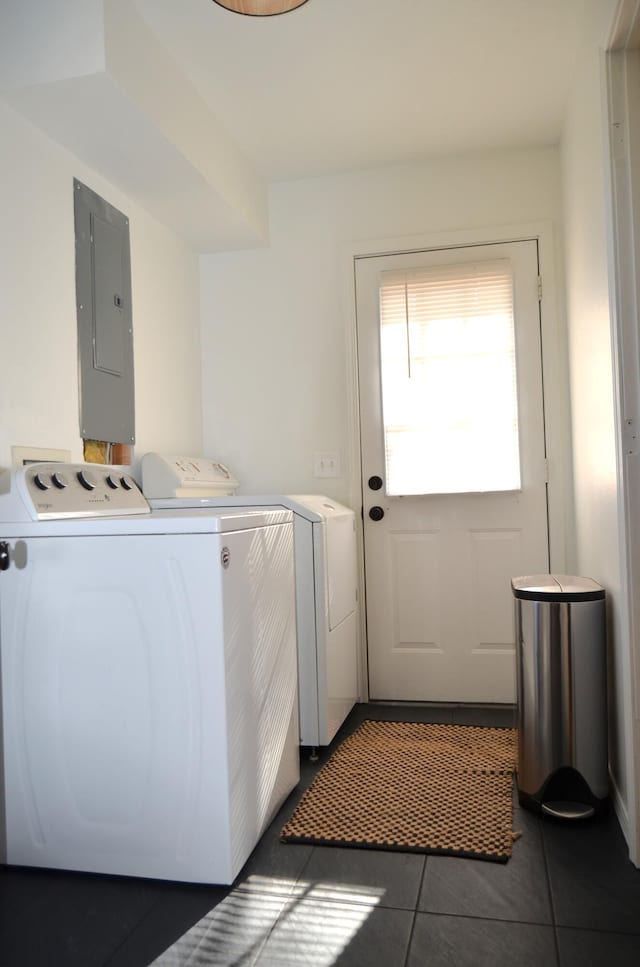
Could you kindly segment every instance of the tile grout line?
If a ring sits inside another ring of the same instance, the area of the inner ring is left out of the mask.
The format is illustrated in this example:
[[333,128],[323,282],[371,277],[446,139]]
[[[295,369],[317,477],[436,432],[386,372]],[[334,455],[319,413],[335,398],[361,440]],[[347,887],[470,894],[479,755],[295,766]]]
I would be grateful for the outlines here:
[[423,869],[416,896],[416,900],[411,923],[405,956],[403,963],[403,967],[408,967],[409,959],[415,928],[420,900],[427,871],[427,866],[429,857],[425,854]]
[[[296,904],[300,902],[301,896],[295,892],[295,885],[293,889],[287,896],[278,897],[282,900],[279,914],[263,939],[256,953],[255,959],[252,960],[250,967],[259,967],[260,958],[269,940],[280,922],[284,912],[286,910],[288,915],[291,908],[290,903]],[[299,883],[305,872],[317,847],[312,847],[308,857],[295,880],[296,885]],[[260,894],[260,890],[255,892]],[[236,967],[236,965],[231,966]]]
[[[145,912],[127,934],[109,953],[104,961],[102,961],[102,967],[109,967],[109,965],[118,954],[131,940],[134,935],[140,928],[151,916],[155,910],[160,904],[163,898],[162,894],[158,894],[151,903]],[[161,951],[159,956],[165,951]]]
[[543,827],[543,821],[538,817],[539,834],[542,844],[542,852],[544,863],[552,922],[554,937],[554,942],[558,967],[562,967],[557,926],[554,896],[551,880],[547,851],[547,845]]

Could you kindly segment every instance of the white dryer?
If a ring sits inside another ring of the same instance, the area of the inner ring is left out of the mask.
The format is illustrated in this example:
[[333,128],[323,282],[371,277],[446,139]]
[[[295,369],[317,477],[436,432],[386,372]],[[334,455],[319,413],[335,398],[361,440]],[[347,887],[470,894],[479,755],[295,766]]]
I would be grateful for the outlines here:
[[240,504],[285,507],[294,513],[296,580],[300,744],[314,748],[329,744],[359,696],[358,652],[359,628],[356,523],[354,511],[322,495],[234,495],[239,483],[227,467],[216,460],[146,453],[141,460],[141,486],[153,509],[232,507]]
[[283,504],[294,512],[299,680],[300,735],[301,745],[313,747],[329,745],[358,698],[358,603],[355,516],[353,511],[324,496],[306,495],[288,495],[281,498]]
[[292,512],[280,508],[151,512],[133,479],[113,468],[40,464],[0,474],[0,628],[4,823],[0,843],[5,863],[220,884],[231,884],[299,775]]

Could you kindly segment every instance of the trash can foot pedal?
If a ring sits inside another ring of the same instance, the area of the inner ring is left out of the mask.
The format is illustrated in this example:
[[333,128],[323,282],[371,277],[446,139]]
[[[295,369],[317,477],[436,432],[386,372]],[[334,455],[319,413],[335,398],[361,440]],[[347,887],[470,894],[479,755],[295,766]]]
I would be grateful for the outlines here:
[[556,801],[542,802],[541,807],[542,811],[551,817],[568,820],[576,820],[589,818],[594,815],[595,811],[593,807],[586,804],[560,800]]

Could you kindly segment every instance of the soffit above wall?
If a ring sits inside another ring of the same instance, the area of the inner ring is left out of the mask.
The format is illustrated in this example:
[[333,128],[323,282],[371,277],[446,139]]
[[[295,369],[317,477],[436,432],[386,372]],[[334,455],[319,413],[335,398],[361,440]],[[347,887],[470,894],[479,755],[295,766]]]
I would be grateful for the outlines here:
[[265,244],[267,233],[266,186],[190,82],[140,18],[129,0],[21,0],[21,4],[5,5],[0,13],[0,93],[11,105],[51,137],[131,197],[203,253]]
[[634,50],[640,48],[640,0],[619,0],[615,16],[605,44],[605,50]]

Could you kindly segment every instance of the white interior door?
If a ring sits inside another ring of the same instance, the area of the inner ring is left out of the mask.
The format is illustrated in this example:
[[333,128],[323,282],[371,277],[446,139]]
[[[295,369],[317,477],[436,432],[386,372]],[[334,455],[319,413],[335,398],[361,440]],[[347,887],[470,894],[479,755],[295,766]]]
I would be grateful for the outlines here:
[[515,652],[511,576],[549,571],[544,421],[536,240],[356,259],[356,290],[362,453],[369,685],[371,699],[428,701],[511,702],[515,700]]

